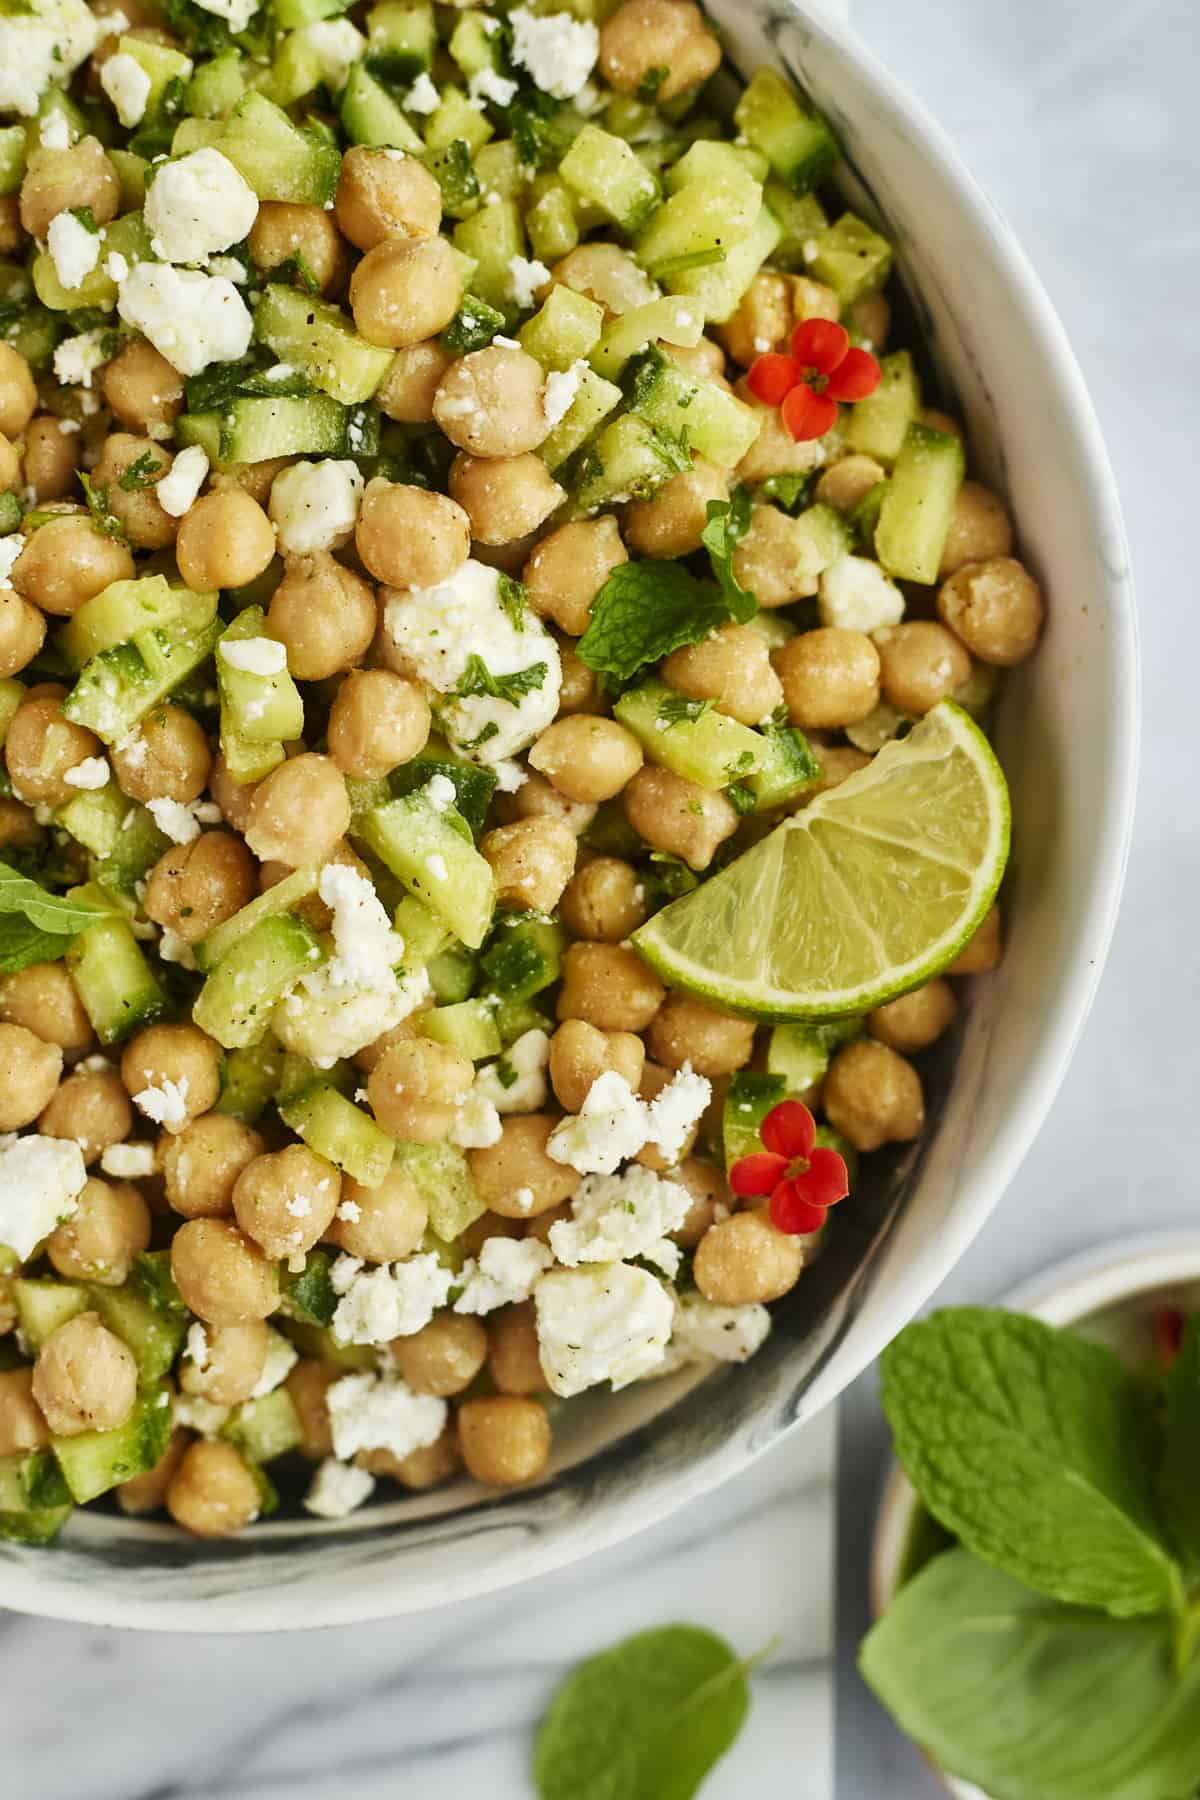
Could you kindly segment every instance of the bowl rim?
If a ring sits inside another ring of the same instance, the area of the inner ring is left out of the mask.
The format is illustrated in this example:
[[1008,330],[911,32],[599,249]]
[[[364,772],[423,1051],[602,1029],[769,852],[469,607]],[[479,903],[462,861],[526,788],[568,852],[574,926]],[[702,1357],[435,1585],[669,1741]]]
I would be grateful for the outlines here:
[[[1040,355],[1046,374],[1043,399],[1066,417],[1089,515],[1116,551],[1106,572],[1105,603],[1118,675],[1116,701],[1107,720],[1109,779],[1096,818],[1096,839],[1084,909],[1063,971],[1053,1020],[1019,1099],[974,1168],[969,1192],[926,1244],[916,1247],[903,1281],[870,1323],[859,1321],[788,1420],[723,1454],[719,1451],[607,1507],[601,1519],[584,1516],[459,1578],[441,1576],[437,1585],[366,1584],[352,1595],[316,1606],[302,1624],[309,1628],[379,1620],[481,1596],[578,1561],[652,1526],[733,1476],[830,1402],[872,1362],[903,1323],[915,1316],[964,1253],[1006,1191],[1049,1112],[1092,1005],[1114,930],[1128,859],[1137,782],[1140,675],[1132,577],[1116,485],[1093,406],[1063,325],[1014,233],[960,157],[945,130],[844,21],[823,11],[818,18],[798,0],[774,0],[774,8],[816,40],[826,40],[860,74],[874,101],[918,141],[953,207],[986,233],[1004,276],[1010,306]],[[14,1566],[0,1569],[0,1606],[66,1621],[169,1631],[263,1631],[298,1628],[292,1621],[272,1623],[269,1592],[247,1592],[244,1612],[208,1622],[203,1600],[173,1605],[54,1577],[52,1566],[33,1574]]]

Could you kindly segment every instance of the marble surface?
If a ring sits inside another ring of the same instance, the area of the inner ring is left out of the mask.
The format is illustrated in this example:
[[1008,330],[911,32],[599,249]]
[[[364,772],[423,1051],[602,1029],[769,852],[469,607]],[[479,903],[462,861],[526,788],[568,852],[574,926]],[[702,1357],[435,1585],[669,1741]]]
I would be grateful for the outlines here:
[[[1200,613],[1194,595],[1195,392],[1200,391],[1200,338],[1189,323],[1200,284],[1200,147],[1192,127],[1200,16],[1187,0],[854,0],[855,19],[879,51],[941,118],[1026,243],[1063,315],[1095,395],[1122,487],[1141,592],[1146,708],[1142,801],[1125,907],[1099,1000],[1059,1102],[1006,1202],[943,1291],[943,1299],[984,1300],[1074,1249],[1131,1228],[1190,1224],[1198,1209],[1184,1171],[1200,1156],[1193,1004],[1200,969],[1193,918],[1200,868],[1195,797]],[[273,1640],[150,1639],[0,1617],[5,1796],[20,1800],[388,1800],[453,1794],[461,1800],[528,1800],[528,1730],[565,1667],[624,1633],[678,1616],[708,1622],[749,1652],[778,1635],[780,1649],[756,1681],[756,1704],[743,1739],[704,1790],[705,1800],[741,1800],[785,1782],[790,1800],[825,1800],[829,1792],[829,1462],[832,1422],[823,1419],[721,1492],[625,1547],[521,1590],[421,1620]],[[865,1559],[886,1446],[870,1375],[847,1396],[840,1413],[836,1800],[928,1800],[941,1790],[856,1681],[852,1650],[866,1622]]]

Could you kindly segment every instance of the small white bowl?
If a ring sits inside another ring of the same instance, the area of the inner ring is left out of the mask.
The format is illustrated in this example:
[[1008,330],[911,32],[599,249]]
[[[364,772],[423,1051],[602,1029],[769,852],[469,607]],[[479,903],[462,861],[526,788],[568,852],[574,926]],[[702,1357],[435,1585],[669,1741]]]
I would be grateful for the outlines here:
[[[1008,1294],[1001,1303],[1006,1309],[1028,1313],[1055,1326],[1074,1326],[1090,1337],[1108,1344],[1134,1366],[1148,1364],[1153,1350],[1148,1319],[1155,1304],[1178,1305],[1192,1312],[1200,1307],[1200,1233],[1165,1233],[1118,1240],[1069,1258]],[[898,1464],[893,1464],[885,1481],[872,1544],[870,1575],[871,1608],[876,1619],[884,1612],[895,1594],[921,1508],[916,1492]],[[935,1769],[935,1773],[957,1800],[989,1800],[981,1789]]]

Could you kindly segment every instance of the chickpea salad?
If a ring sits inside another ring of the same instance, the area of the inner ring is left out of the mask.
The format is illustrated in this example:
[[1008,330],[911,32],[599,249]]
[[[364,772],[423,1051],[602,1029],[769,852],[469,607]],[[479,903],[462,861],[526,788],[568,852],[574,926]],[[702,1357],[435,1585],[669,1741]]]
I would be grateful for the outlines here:
[[0,11],[0,1519],[0,1536],[48,1544],[76,1506],[99,1501],[218,1538],[292,1503],[338,1520],[386,1484],[422,1491],[464,1473],[497,1489],[540,1477],[567,1400],[754,1354],[859,1180],[858,1160],[923,1131],[921,1056],[955,1021],[959,979],[996,965],[1008,797],[981,727],[999,671],[1034,651],[1043,613],[1002,499],[966,476],[961,426],[926,404],[915,347],[892,342],[891,244],[835,197],[836,139],[808,99],[767,68],[743,84],[693,0],[588,0],[481,7],[357,0],[24,0]]

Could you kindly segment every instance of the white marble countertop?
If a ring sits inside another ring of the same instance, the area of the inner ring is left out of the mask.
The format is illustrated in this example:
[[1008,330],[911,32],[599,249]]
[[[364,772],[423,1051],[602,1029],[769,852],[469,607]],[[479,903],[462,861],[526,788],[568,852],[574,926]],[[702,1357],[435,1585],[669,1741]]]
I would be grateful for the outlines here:
[[[1123,490],[1141,595],[1147,705],[1141,808],[1126,901],[1106,980],[1061,1099],[1006,1202],[942,1293],[945,1299],[986,1299],[1061,1256],[1127,1228],[1191,1223],[1196,1200],[1177,1175],[1200,1155],[1193,998],[1199,968],[1193,919],[1200,864],[1195,824],[1200,640],[1193,539],[1200,343],[1191,321],[1200,287],[1200,148],[1193,125],[1200,17],[1188,0],[906,0],[855,0],[856,19],[875,47],[946,123],[972,167],[1016,225],[1064,317],[1099,407]],[[711,1624],[748,1652],[778,1634],[781,1651],[756,1683],[756,1705],[740,1744],[704,1790],[705,1800],[738,1800],[777,1788],[782,1770],[792,1800],[827,1800],[827,1548],[821,1490],[830,1432],[820,1423],[724,1490],[631,1544],[532,1586],[425,1619],[282,1639],[148,1639],[0,1617],[6,1796],[20,1800],[388,1800],[454,1794],[458,1800],[528,1800],[528,1730],[563,1670],[628,1631],[682,1616]],[[851,1653],[865,1623],[865,1553],[885,1448],[872,1377],[863,1378],[841,1408],[837,1800],[927,1800],[941,1790],[856,1681]]]

